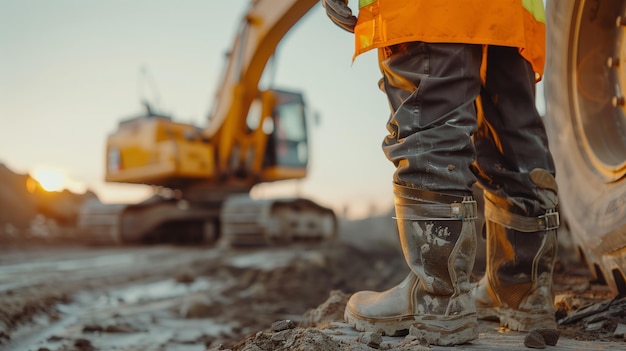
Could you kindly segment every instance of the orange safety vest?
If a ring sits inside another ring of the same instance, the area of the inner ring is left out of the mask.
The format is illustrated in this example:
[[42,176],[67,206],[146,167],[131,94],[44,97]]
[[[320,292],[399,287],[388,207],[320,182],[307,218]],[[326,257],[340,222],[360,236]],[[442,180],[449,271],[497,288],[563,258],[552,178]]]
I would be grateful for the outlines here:
[[355,57],[371,49],[383,47],[405,42],[415,41],[451,43],[486,44],[517,47],[524,58],[530,62],[539,79],[543,75],[545,59],[545,15],[542,0],[364,0],[359,0],[359,12],[355,32]]

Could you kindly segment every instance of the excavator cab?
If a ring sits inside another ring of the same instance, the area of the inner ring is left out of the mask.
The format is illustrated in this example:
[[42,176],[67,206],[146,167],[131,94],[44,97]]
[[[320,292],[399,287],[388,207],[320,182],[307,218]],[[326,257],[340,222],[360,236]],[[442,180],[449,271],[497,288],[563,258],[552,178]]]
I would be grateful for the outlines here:
[[290,167],[306,167],[308,162],[308,145],[304,103],[301,94],[282,91],[274,91],[277,103],[272,114],[272,117],[266,128],[271,131],[264,160],[265,166]]
[[262,130],[267,136],[261,174],[261,181],[274,181],[288,179],[303,178],[306,174],[309,156],[308,135],[303,94],[281,90],[271,90],[263,94],[271,94],[269,99],[273,102],[270,115],[263,120]]

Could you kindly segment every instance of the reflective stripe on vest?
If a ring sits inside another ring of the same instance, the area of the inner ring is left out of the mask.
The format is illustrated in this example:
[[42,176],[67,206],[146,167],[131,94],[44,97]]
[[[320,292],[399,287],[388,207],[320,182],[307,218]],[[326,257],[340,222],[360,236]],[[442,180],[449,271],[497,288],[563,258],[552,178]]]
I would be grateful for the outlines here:
[[537,21],[544,24],[546,23],[545,12],[542,0],[522,0],[522,5],[533,17]]

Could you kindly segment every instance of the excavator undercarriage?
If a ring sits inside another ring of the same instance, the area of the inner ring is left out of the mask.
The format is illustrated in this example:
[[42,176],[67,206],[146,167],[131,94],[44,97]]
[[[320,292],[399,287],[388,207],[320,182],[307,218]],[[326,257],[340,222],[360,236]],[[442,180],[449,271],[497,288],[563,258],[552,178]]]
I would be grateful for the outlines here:
[[293,242],[319,242],[331,240],[336,236],[337,228],[337,222],[333,211],[304,198],[291,198],[254,200],[246,195],[231,196],[225,203],[220,217],[222,226],[223,240],[231,246],[243,246],[273,244],[287,244]]
[[232,247],[278,245],[300,242],[318,243],[333,240],[337,232],[337,220],[333,210],[319,205],[309,199],[299,198],[253,199],[246,194],[232,195],[222,203],[193,203],[186,200],[170,199],[156,195],[141,203],[129,205],[113,204],[105,204],[95,201],[85,204],[81,210],[79,218],[79,227],[85,238],[94,244],[136,244],[159,243],[223,245]]

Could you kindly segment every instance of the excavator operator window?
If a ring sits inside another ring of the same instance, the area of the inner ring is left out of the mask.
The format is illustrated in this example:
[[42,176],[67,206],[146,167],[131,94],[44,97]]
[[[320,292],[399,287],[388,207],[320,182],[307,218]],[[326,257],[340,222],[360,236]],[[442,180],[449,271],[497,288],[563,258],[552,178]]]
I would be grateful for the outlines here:
[[266,164],[271,165],[291,167],[306,167],[308,160],[308,150],[307,133],[304,106],[300,95],[290,93],[287,95],[278,95],[277,104],[274,109],[273,118],[274,126],[273,131],[268,141],[268,145],[266,159]]

